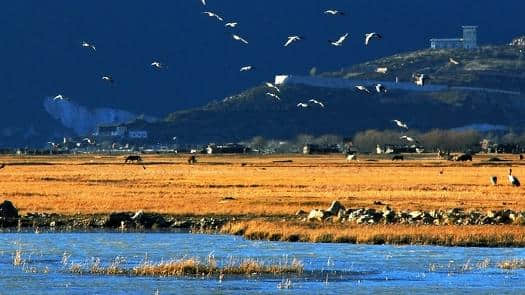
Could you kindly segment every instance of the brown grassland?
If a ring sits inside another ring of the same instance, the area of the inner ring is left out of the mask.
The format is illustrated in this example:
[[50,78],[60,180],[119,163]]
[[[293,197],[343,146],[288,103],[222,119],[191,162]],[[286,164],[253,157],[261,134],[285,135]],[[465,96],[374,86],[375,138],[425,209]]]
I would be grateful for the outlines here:
[[[486,162],[488,156],[475,156],[474,161],[462,163],[439,160],[432,154],[412,156],[402,162],[393,162],[388,158],[373,155],[359,158],[360,161],[347,162],[342,155],[312,156],[295,155],[259,156],[205,155],[199,156],[197,165],[187,165],[187,155],[173,155],[169,156],[145,155],[143,164],[124,164],[124,156],[61,156],[31,157],[1,156],[0,161],[8,165],[0,171],[0,196],[13,202],[22,213],[39,212],[66,214],[86,214],[141,210],[166,214],[203,216],[218,215],[242,216],[264,219],[230,226],[246,227],[248,232],[257,232],[256,226],[267,229],[269,235],[280,233],[280,240],[290,240],[277,221],[292,216],[300,209],[327,208],[333,200],[339,200],[348,208],[365,207],[380,208],[384,205],[374,205],[374,201],[380,201],[396,210],[424,210],[457,208],[483,210],[511,209],[520,211],[525,210],[525,189],[511,187],[507,180],[508,167],[513,167],[513,175],[525,177],[525,161],[520,162],[515,155],[497,156],[510,161],[502,162]],[[369,231],[385,234],[389,231],[412,233],[440,229],[442,238],[454,232],[459,240],[466,237],[471,230],[501,237],[505,231],[515,237],[515,244],[524,245],[525,230],[518,226],[444,227],[437,226],[423,227],[390,225],[381,227],[365,226],[347,227],[345,234],[335,235],[331,241],[337,241],[337,236],[355,237],[358,242],[373,242]],[[298,240],[322,241],[320,229],[290,221],[285,225],[294,231],[310,231],[311,235]],[[332,235],[343,230],[340,225],[323,225]],[[493,175],[498,176],[500,184],[492,186],[488,178]]]

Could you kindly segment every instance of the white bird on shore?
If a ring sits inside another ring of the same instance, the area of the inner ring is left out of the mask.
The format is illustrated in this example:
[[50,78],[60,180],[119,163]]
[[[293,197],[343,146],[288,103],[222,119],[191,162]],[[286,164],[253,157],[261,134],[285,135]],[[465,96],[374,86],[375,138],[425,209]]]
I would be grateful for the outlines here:
[[338,10],[332,9],[331,9],[324,11],[324,14],[331,15],[344,15],[344,13]]
[[379,83],[377,84],[376,84],[375,88],[377,93],[386,93],[387,91],[386,87],[383,84]]
[[66,100],[69,98],[62,96],[64,95],[59,94],[57,95],[54,97],[53,96],[53,100]]
[[93,45],[85,41],[82,41],[81,44],[81,46],[86,48],[90,48],[94,51],[96,51],[96,47]]
[[266,82],[265,84],[268,88],[273,89],[280,93],[280,89],[276,86],[273,84],[269,82]]
[[325,107],[324,103],[321,102],[315,99],[311,99],[308,101],[316,104],[317,104],[323,108]]
[[379,34],[375,32],[371,32],[373,33],[369,33],[365,34],[365,45],[368,45],[371,39],[375,38],[378,39],[382,39],[382,36]]
[[415,140],[414,138],[404,135],[405,136],[401,136],[400,139],[404,139],[410,142],[414,142]]
[[391,121],[394,122],[395,122],[398,127],[407,129],[408,131],[408,127],[407,124],[406,124],[399,120],[394,119],[394,120]]
[[250,65],[247,66],[244,66],[240,68],[240,72],[244,72],[253,70],[254,69],[256,68]]
[[307,108],[310,106],[306,103],[299,103],[298,102],[297,107],[305,108]]
[[456,60],[452,58],[449,58],[449,63],[456,65],[459,65],[459,61]]
[[423,74],[416,74],[412,76],[415,78],[415,84],[419,86],[424,86],[426,81],[430,79],[427,75]]
[[358,85],[354,87],[358,90],[358,91],[368,93],[366,94],[371,94],[371,93],[366,87],[361,85]]
[[218,14],[208,11],[206,11],[202,13],[205,14],[209,16],[210,17],[215,17],[217,20],[222,21],[223,21],[223,17],[222,19]]
[[330,41],[331,44],[338,47],[338,46],[342,46],[343,42],[345,41],[349,34],[347,33],[342,36],[336,41]]
[[164,64],[158,61],[155,61],[151,63],[151,66],[157,69],[162,69],[166,67]]
[[232,35],[232,36],[234,40],[240,41],[241,42],[245,44],[248,44],[248,41],[247,41],[241,37],[235,34]]
[[102,76],[102,80],[109,82],[111,84],[113,84],[114,83],[114,79],[110,76]]
[[229,22],[225,24],[225,27],[235,28],[236,27],[238,23],[236,22]]
[[512,170],[513,169],[509,168],[509,172],[508,179],[511,185],[517,187],[521,186],[520,185],[520,183],[518,179],[518,178],[512,175]]
[[284,47],[288,47],[291,44],[298,41],[302,40],[303,38],[297,35],[291,35],[293,36],[289,36],[288,39],[284,45]]
[[281,100],[279,96],[275,94],[268,92],[266,92],[266,95],[274,98],[278,100]]

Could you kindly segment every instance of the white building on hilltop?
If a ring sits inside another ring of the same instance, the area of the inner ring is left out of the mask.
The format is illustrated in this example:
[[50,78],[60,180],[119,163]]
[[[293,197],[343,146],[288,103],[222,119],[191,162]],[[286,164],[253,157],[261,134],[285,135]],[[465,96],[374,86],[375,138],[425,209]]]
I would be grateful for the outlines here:
[[477,26],[462,26],[463,30],[463,38],[457,38],[435,39],[430,39],[431,49],[451,49],[455,48],[474,49],[478,48],[477,41]]

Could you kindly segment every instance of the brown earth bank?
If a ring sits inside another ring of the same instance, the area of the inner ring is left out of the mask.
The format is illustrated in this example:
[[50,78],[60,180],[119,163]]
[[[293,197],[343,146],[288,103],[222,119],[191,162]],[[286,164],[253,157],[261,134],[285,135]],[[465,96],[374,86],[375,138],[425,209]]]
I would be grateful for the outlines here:
[[[136,164],[124,164],[124,156],[93,155],[32,157],[2,156],[0,162],[7,165],[0,172],[0,201],[9,200],[17,215],[5,215],[10,206],[0,208],[0,227],[7,231],[26,228],[68,230],[115,229],[124,230],[177,230],[181,229],[242,234],[249,238],[291,241],[453,245],[458,246],[524,246],[521,224],[525,224],[525,190],[508,184],[507,175],[509,167],[517,177],[525,174],[525,161],[520,161],[517,155],[496,155],[502,161],[493,161],[494,155],[475,155],[472,162],[455,162],[438,159],[435,154],[410,155],[404,161],[394,162],[388,155],[359,155],[355,161],[347,161],[343,155],[198,155],[196,164],[188,166],[187,155],[143,155],[144,162]],[[492,185],[490,179],[498,176],[498,185]]]

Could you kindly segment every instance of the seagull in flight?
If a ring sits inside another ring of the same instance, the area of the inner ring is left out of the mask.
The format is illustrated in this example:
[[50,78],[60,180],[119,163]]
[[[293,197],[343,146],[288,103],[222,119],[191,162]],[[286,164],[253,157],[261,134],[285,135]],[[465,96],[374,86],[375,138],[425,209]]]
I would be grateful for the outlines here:
[[54,97],[53,98],[54,101],[59,100],[68,100],[69,98],[62,96],[64,95],[59,94]]
[[371,32],[373,33],[369,33],[365,34],[365,45],[368,45],[371,40],[371,39],[375,38],[378,39],[382,39],[382,36],[379,34],[375,32]]
[[218,14],[208,11],[206,11],[202,13],[205,14],[209,16],[210,17],[215,17],[217,20],[222,21],[223,21],[223,17],[222,19]]
[[241,37],[235,34],[232,35],[232,36],[234,40],[240,41],[241,42],[245,44],[248,44],[248,41],[247,41]]
[[168,67],[164,64],[158,61],[155,61],[151,63],[151,66],[157,69],[162,69],[166,67],[166,68]]
[[331,44],[337,47],[340,46],[342,46],[343,42],[345,41],[349,34],[347,32],[346,34],[342,36],[336,41],[330,41]]
[[266,82],[265,84],[268,88],[273,89],[274,89],[278,92],[280,93],[280,89],[276,86],[269,82]]
[[377,93],[386,93],[387,91],[386,87],[383,84],[379,83],[377,84],[376,84],[375,88]]
[[229,22],[225,24],[225,27],[235,28],[238,24],[237,22]]
[[96,51],[96,47],[94,45],[87,42],[86,41],[82,41],[81,44],[81,46],[86,48],[90,48],[94,51]]
[[324,11],[324,14],[331,15],[344,15],[344,13],[338,10],[331,9],[329,10]]
[[266,95],[274,98],[278,100],[282,100],[281,99],[278,95],[268,92],[266,92]]
[[363,92],[370,94],[372,93],[366,88],[367,87],[360,85],[358,85],[354,87],[358,90],[358,91]]
[[415,84],[419,86],[424,86],[426,81],[430,79],[427,75],[423,74],[415,74],[414,73],[413,78],[415,78]]
[[405,136],[401,136],[400,139],[404,139],[410,142],[414,142],[415,140],[414,138],[404,135]]
[[110,76],[102,76],[102,80],[107,81],[111,84],[115,83],[114,82],[114,79]]
[[307,108],[310,106],[306,103],[299,103],[298,102],[297,107],[305,108]]
[[459,61],[456,60],[452,58],[449,58],[449,63],[456,65],[459,65]]
[[408,127],[407,124],[402,122],[403,121],[398,120],[394,119],[396,120],[392,120],[392,122],[395,122],[398,127],[407,129],[408,131]]
[[240,72],[244,72],[253,70],[254,68],[255,70],[255,67],[250,65],[246,66],[241,67]]
[[317,104],[323,108],[325,108],[325,107],[324,103],[321,102],[315,99],[311,99],[308,101],[316,104]]
[[289,36],[288,39],[284,45],[284,47],[288,47],[291,44],[298,41],[302,40],[303,38],[297,35],[291,35],[293,36]]
[[85,141],[89,144],[94,144],[94,142],[89,138],[85,138],[81,141]]
[[201,0],[201,2],[205,7],[206,5],[206,0]]

